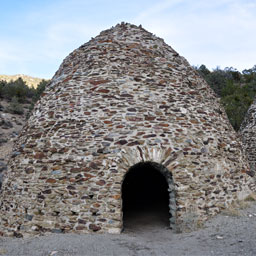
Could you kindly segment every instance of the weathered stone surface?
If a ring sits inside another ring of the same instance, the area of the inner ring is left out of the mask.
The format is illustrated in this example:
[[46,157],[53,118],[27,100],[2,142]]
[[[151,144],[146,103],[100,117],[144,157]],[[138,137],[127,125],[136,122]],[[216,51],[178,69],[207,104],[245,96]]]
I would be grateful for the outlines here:
[[94,224],[90,224],[89,227],[89,229],[95,232],[100,230],[101,228],[101,227]]
[[252,179],[248,174],[249,170],[247,161],[244,156],[239,138],[229,123],[219,101],[211,89],[186,61],[161,39],[141,28],[130,24],[119,24],[113,28],[105,31],[74,51],[65,59],[38,103],[22,132],[14,149],[14,153],[4,177],[0,197],[0,234],[21,236],[20,234],[32,235],[59,230],[65,232],[105,232],[116,233],[122,231],[122,182],[130,167],[141,162],[149,162],[161,164],[167,171],[165,175],[169,187],[170,223],[172,227],[181,223],[192,210],[201,222],[215,214],[236,200],[243,198],[256,188]]
[[239,133],[240,133],[242,139],[243,145],[247,154],[250,166],[250,171],[246,171],[250,176],[255,177],[256,169],[256,98],[248,110],[246,115],[241,125]]

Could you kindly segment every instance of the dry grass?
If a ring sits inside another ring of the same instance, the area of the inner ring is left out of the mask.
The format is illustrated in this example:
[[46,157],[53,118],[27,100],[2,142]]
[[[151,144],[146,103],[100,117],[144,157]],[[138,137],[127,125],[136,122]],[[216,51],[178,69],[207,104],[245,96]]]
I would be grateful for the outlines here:
[[4,248],[0,248],[0,255],[5,255],[7,252]]
[[251,193],[251,194],[247,196],[244,200],[247,201],[256,201],[256,193]]
[[195,210],[192,206],[184,215],[181,223],[179,223],[177,232],[179,233],[188,232],[194,231],[199,229],[203,227],[204,226],[204,222],[200,220],[198,215],[196,212],[196,208]]
[[251,194],[247,196],[244,200],[240,200],[233,203],[226,209],[222,211],[223,214],[229,216],[233,216],[238,217],[236,216],[241,216],[241,214],[240,210],[246,209],[250,204],[250,202],[255,201],[256,201],[256,195],[255,193],[251,193]]

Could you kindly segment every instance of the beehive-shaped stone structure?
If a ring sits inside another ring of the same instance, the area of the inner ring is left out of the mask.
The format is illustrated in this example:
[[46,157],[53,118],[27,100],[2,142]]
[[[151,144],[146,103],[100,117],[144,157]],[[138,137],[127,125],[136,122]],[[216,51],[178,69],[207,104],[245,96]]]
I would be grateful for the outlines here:
[[250,106],[242,123],[240,129],[239,133],[241,134],[243,146],[244,146],[246,153],[248,157],[250,168],[250,174],[251,176],[255,176],[256,166],[256,100],[254,100],[253,104]]
[[[183,58],[162,40],[142,28],[129,24],[123,23],[102,32],[98,36],[71,53],[63,62],[34,109],[31,117],[21,133],[4,180],[1,195],[1,215],[0,231],[5,235],[37,234],[41,232],[121,232],[123,225],[123,210],[135,202],[141,205],[145,201],[161,200],[159,192],[165,188],[170,228],[178,228],[191,215],[197,221],[203,221],[228,206],[235,200],[243,198],[254,188],[251,177],[247,175],[248,164],[242,152],[241,145],[224,112],[213,92],[206,83]],[[148,185],[146,192],[142,189]]]

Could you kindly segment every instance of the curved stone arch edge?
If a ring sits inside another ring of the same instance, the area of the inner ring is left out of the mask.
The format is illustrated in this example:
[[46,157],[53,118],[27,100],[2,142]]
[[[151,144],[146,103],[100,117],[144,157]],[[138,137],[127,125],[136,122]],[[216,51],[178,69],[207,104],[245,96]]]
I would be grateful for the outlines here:
[[[171,171],[179,165],[178,161],[183,155],[182,151],[173,152],[171,148],[163,148],[159,147],[147,148],[138,147],[123,148],[116,158],[112,160],[115,163],[116,167],[122,174],[120,190],[120,194],[122,194],[122,188],[123,182],[131,167],[132,167],[140,163],[149,163],[156,167],[156,170],[160,172],[165,178],[168,186],[169,200],[169,212],[171,216],[169,220],[170,226],[171,229],[176,230],[176,205],[175,182]],[[123,214],[122,210],[120,212],[121,227],[119,231],[116,231],[116,233],[120,233],[123,229]],[[122,196],[120,197],[121,203],[121,209],[122,209]]]

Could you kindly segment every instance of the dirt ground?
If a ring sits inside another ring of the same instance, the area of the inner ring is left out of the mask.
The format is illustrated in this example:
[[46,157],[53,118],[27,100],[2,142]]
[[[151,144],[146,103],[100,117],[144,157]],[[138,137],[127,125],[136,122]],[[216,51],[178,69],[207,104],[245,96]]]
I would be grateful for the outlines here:
[[168,229],[163,222],[156,222],[152,216],[148,216],[143,220],[141,216],[129,223],[125,230],[121,235],[105,234],[92,234],[88,235],[68,234],[53,234],[45,236],[24,239],[14,238],[0,238],[0,255],[6,255],[19,256],[23,255],[42,256],[78,256],[83,255],[94,256],[98,255],[129,256],[151,255],[196,256],[211,256],[226,255],[248,256],[256,255],[256,202],[251,202],[247,208],[223,213],[213,218],[205,224],[205,227],[190,233],[174,234],[172,230]]

